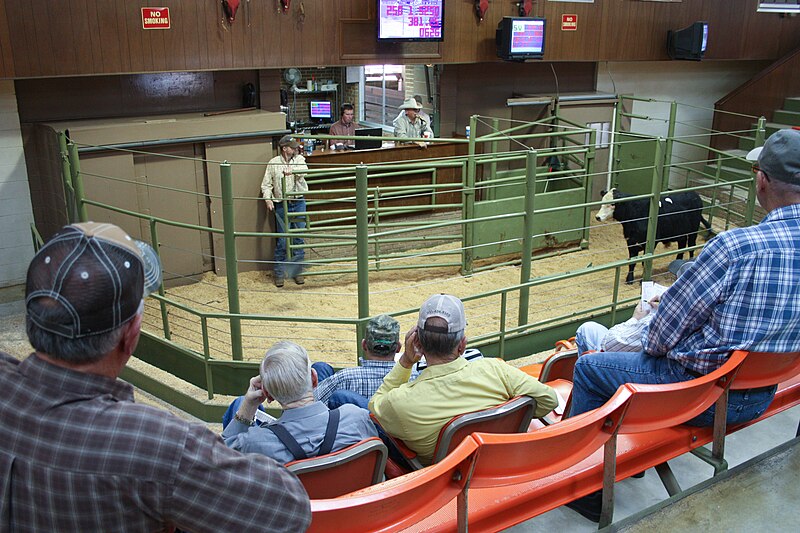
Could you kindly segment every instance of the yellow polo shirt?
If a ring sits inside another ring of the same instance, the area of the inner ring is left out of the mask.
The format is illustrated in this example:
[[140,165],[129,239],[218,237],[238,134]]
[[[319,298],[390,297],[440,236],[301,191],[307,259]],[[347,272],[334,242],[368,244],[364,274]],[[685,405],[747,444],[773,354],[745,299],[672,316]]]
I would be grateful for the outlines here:
[[414,382],[408,382],[411,372],[397,363],[384,379],[383,383],[369,402],[369,408],[387,432],[401,439],[417,453],[422,464],[430,464],[440,430],[454,416],[496,406],[516,396],[528,395],[537,401],[536,417],[544,416],[557,406],[558,402],[555,390],[497,358],[485,358],[469,362],[460,357],[449,363],[427,367]]

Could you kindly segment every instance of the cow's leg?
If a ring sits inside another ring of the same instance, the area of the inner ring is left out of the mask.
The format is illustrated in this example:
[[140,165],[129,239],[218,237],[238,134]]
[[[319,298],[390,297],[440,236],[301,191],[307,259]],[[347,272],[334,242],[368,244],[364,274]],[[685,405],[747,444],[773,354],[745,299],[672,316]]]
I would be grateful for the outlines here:
[[[696,245],[697,239],[698,234],[700,230],[698,225],[697,231],[689,234],[688,237],[688,245],[692,247]],[[689,252],[689,256],[691,259],[694,255],[694,250],[690,250]]]
[[[634,279],[634,275],[635,263],[629,263],[629,268],[628,273],[626,277],[626,284],[632,284]],[[636,245],[628,245],[629,255],[629,259],[633,259],[638,255],[640,246]]]
[[[687,243],[687,238],[688,237],[684,236],[683,237],[679,237],[677,240],[678,248],[682,250],[682,249],[686,247]],[[677,259],[679,260],[683,259],[683,255],[684,255],[683,251],[682,251],[677,254]]]

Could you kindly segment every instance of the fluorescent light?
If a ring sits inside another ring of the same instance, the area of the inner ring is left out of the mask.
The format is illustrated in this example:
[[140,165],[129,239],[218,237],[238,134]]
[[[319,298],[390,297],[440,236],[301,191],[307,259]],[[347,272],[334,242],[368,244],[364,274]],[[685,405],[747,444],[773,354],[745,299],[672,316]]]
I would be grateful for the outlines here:
[[800,13],[800,5],[796,4],[782,3],[773,3],[761,2],[758,7],[757,12],[784,13]]

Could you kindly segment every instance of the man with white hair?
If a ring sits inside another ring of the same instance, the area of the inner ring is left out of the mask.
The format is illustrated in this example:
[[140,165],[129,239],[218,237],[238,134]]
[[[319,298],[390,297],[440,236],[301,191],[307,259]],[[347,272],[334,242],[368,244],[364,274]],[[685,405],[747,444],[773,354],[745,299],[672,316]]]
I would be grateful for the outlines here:
[[[329,453],[346,447],[370,437],[378,436],[368,412],[354,405],[346,404],[331,411],[324,403],[314,400],[313,390],[317,383],[317,373],[311,366],[306,349],[292,342],[282,341],[277,343],[268,350],[260,366],[260,374],[251,379],[249,387],[232,420],[224,429],[222,435],[227,445],[234,449],[248,453],[261,453],[283,463]],[[269,423],[255,423],[254,418],[259,405],[265,401],[278,401],[284,410],[279,420]]]
[[[420,309],[418,324],[406,334],[404,352],[369,403],[369,407],[385,430],[390,434],[401,439],[416,453],[423,465],[431,462],[440,430],[454,416],[496,406],[516,396],[528,395],[536,400],[535,416],[542,417],[559,404],[555,390],[498,358],[481,358],[469,362],[461,356],[466,349],[467,339],[465,335],[466,319],[462,302],[453,295],[440,294],[430,297]],[[408,382],[413,366],[424,354],[428,365],[414,382]]]

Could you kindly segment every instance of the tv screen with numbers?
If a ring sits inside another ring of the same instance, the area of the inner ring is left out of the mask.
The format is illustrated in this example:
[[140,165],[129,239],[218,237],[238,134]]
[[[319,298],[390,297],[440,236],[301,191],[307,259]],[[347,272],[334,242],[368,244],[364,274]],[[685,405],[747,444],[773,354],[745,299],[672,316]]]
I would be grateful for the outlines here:
[[378,41],[443,41],[444,0],[378,0]]
[[505,17],[499,22],[496,32],[496,38],[497,54],[501,59],[512,60],[541,59],[544,54],[546,20],[542,18]]

